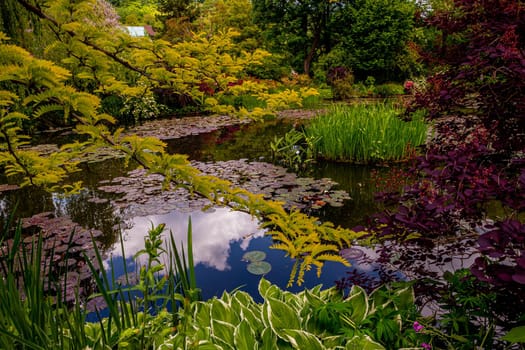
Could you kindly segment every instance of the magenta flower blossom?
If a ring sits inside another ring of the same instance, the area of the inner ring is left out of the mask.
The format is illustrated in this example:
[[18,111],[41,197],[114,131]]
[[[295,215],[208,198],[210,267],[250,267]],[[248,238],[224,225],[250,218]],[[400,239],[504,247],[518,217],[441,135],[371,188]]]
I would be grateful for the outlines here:
[[416,320],[413,324],[413,328],[417,333],[421,332],[424,328],[425,327],[418,322]]
[[432,348],[432,346],[430,344],[426,343],[422,343],[421,345],[423,349],[427,350],[431,350]]

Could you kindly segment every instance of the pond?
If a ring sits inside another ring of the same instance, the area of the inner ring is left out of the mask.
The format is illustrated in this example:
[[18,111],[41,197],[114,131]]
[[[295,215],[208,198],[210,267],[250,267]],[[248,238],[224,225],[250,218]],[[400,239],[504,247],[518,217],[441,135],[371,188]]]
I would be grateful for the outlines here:
[[[251,216],[225,208],[211,208],[202,210],[208,203],[202,199],[190,199],[186,191],[161,192],[160,178],[129,167],[125,168],[122,160],[109,158],[85,163],[82,172],[73,175],[72,181],[81,179],[86,187],[80,194],[64,198],[55,193],[48,193],[31,189],[14,189],[8,186],[0,187],[0,219],[3,223],[18,202],[16,216],[25,219],[24,226],[28,228],[38,226],[47,233],[48,242],[63,234],[62,242],[68,242],[67,233],[76,230],[73,241],[84,242],[89,235],[83,229],[88,229],[95,233],[98,247],[104,252],[104,265],[108,269],[112,257],[117,276],[124,271],[119,237],[122,236],[127,257],[131,257],[143,247],[146,231],[154,225],[164,223],[177,242],[185,243],[188,221],[191,216],[197,283],[206,298],[239,288],[248,292],[257,298],[257,284],[261,276],[249,273],[243,254],[252,251],[263,251],[272,268],[264,277],[282,288],[286,287],[293,262],[282,251],[269,249],[272,242]],[[363,223],[363,218],[380,210],[374,199],[374,193],[377,189],[372,181],[373,173],[388,174],[392,169],[318,162],[314,164],[304,177],[297,176],[276,165],[271,164],[270,143],[276,135],[282,135],[292,127],[293,119],[280,119],[270,122],[232,125],[229,121],[215,128],[209,127],[202,133],[195,135],[199,126],[187,127],[182,134],[172,134],[173,128],[151,124],[149,129],[168,132],[164,136],[169,152],[187,154],[195,166],[203,171],[229,180],[252,191],[263,193],[269,198],[283,200],[289,207],[296,206],[315,216],[344,227],[351,227]],[[327,263],[320,278],[315,275],[315,268],[306,275],[305,285],[288,289],[296,291],[319,284],[329,287],[346,276],[348,271],[375,279],[382,268],[377,262],[375,250],[360,247],[361,255],[351,260],[352,269],[333,263]],[[70,259],[69,271],[83,267],[78,275],[86,277],[86,264],[77,256]],[[311,204],[320,200],[329,204],[319,207]],[[125,263],[131,271],[133,267],[129,258]],[[398,271],[401,279],[405,274]]]
[[[241,258],[246,251],[261,250],[267,254],[266,260],[273,266],[266,278],[285,288],[293,262],[281,251],[268,249],[272,242],[258,227],[258,222],[245,213],[234,212],[226,208],[215,208],[205,211],[201,210],[203,202],[186,200],[187,195],[170,197],[158,189],[158,182],[137,172],[128,173],[134,166],[126,168],[120,159],[107,159],[102,161],[83,164],[83,171],[72,176],[72,181],[81,179],[86,187],[80,194],[64,198],[55,193],[49,193],[32,189],[11,189],[4,187],[0,197],[0,211],[3,223],[18,203],[16,215],[21,218],[29,218],[36,215],[40,218],[24,226],[35,225],[50,232],[57,223],[50,218],[67,217],[71,219],[65,226],[71,230],[78,225],[98,231],[97,240],[106,257],[118,258],[121,254],[118,236],[122,235],[125,245],[126,256],[130,257],[143,247],[145,234],[152,224],[164,223],[173,233],[177,242],[185,241],[188,218],[192,218],[196,269],[199,286],[203,289],[203,297],[210,297],[239,287],[255,295],[257,282],[260,277],[249,273],[246,268],[248,264]],[[245,168],[254,188],[258,186],[271,175],[290,186],[297,181],[297,177],[281,168],[264,162],[270,160],[270,143],[276,135],[282,135],[292,127],[292,120],[278,120],[273,122],[230,125],[196,135],[190,135],[166,140],[169,152],[188,154],[190,160],[204,171],[219,164],[218,168],[234,170]],[[318,163],[311,170],[307,179],[303,181],[297,194],[303,196],[317,186],[334,194],[339,190],[345,190],[351,199],[339,199],[342,206],[304,209],[323,219],[348,227],[358,224],[367,213],[372,213],[376,210],[369,181],[369,168]],[[328,263],[320,279],[311,271],[305,280],[308,287],[321,283],[328,287],[344,276],[346,268],[341,265]],[[277,183],[265,185],[277,193],[288,196],[289,190],[283,191]],[[333,179],[341,184],[336,188],[327,178]],[[363,264],[362,269],[371,269],[370,264]],[[293,205],[306,205],[290,199]]]

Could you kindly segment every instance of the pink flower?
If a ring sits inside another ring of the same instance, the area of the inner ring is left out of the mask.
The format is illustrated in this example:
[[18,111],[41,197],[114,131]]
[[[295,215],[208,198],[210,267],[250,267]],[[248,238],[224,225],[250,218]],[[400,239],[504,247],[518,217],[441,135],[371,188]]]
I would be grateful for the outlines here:
[[413,324],[413,328],[417,333],[421,332],[424,328],[425,327],[418,322],[416,320]]
[[414,82],[409,80],[410,81],[405,81],[404,86],[403,86],[406,93],[412,92],[410,91],[412,90],[414,86]]
[[432,349],[432,346],[430,344],[426,343],[422,343],[421,345],[423,349],[428,350]]

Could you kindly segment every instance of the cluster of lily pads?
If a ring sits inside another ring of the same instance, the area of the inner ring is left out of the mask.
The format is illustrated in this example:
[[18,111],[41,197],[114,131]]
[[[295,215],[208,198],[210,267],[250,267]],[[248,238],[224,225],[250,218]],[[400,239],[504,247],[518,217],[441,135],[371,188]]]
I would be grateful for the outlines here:
[[[319,209],[326,205],[334,207],[343,205],[344,201],[351,198],[345,191],[333,189],[338,184],[330,179],[298,178],[295,174],[287,172],[285,168],[267,163],[259,162],[250,162],[245,159],[214,162],[192,162],[192,165],[207,175],[213,175],[232,182],[234,186],[239,186],[252,192],[264,194],[265,198],[284,202],[286,208],[295,207],[304,210]],[[138,170],[129,171],[128,176],[102,181],[98,189],[102,195],[107,194],[113,195],[111,201],[114,206],[121,209],[124,217],[142,216],[161,213],[166,214],[173,210],[182,211],[192,211],[202,209],[211,204],[208,200],[194,196],[184,189],[177,189],[169,191],[162,191],[163,176],[155,174],[148,175],[145,170]]]
[[42,254],[40,263],[41,269],[46,274],[44,287],[48,294],[55,297],[61,295],[65,302],[70,303],[75,301],[77,287],[79,294],[85,296],[93,293],[92,273],[86,260],[88,258],[96,269],[100,268],[95,258],[95,250],[100,249],[100,245],[94,246],[94,239],[100,238],[103,234],[100,230],[86,229],[66,217],[56,217],[52,212],[44,212],[22,220],[22,228],[26,234],[20,242],[15,241],[17,237],[0,240],[0,266],[8,261],[16,252],[12,250],[29,251],[41,243]]

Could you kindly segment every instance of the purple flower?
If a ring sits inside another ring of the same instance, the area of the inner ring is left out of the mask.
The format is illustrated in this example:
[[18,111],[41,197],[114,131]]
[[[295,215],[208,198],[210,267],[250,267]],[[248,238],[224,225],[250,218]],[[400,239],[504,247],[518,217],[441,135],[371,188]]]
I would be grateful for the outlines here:
[[413,324],[413,328],[417,333],[422,331],[424,328],[425,327],[418,322],[416,320]]
[[426,343],[422,343],[421,345],[423,349],[428,350],[432,349],[432,346],[430,344]]

